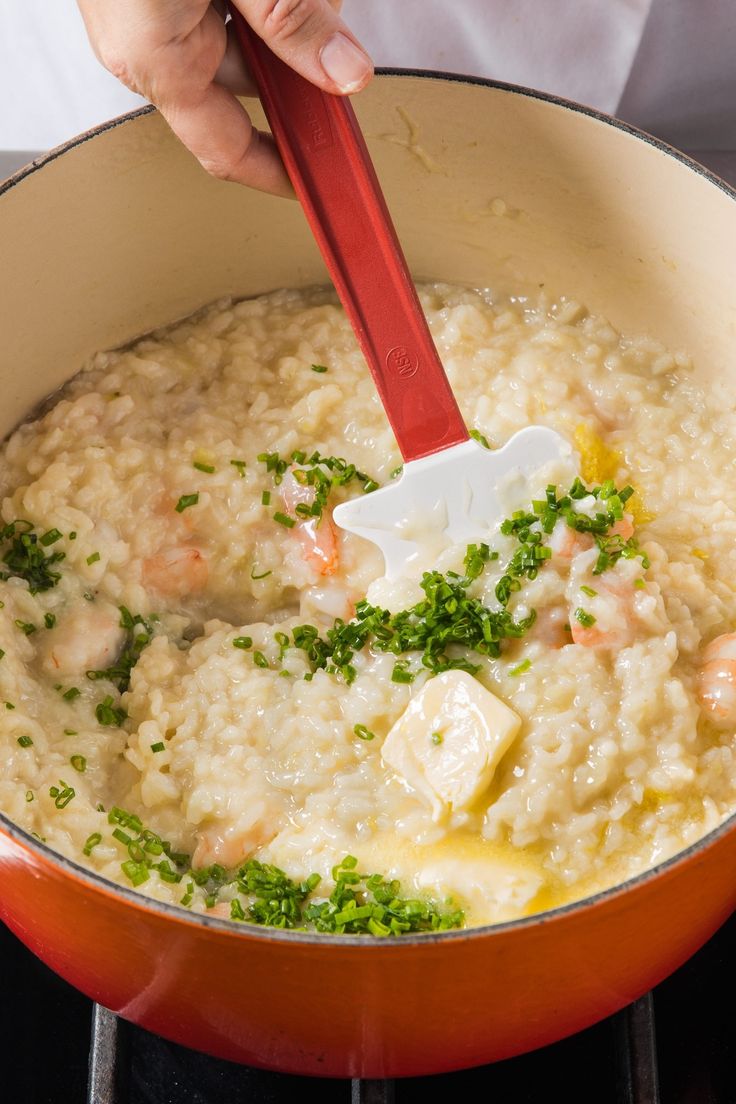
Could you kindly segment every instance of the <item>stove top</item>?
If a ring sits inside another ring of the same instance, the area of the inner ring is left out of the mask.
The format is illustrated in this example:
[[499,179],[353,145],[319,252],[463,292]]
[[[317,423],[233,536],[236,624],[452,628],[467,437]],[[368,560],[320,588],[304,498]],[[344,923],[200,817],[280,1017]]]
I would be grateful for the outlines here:
[[322,1104],[419,1104],[436,1091],[460,1098],[529,1104],[545,1104],[554,1097],[568,1104],[736,1104],[736,1006],[732,999],[736,942],[736,915],[693,959],[651,993],[617,1015],[573,1037],[533,1053],[489,1066],[454,1074],[394,1081],[335,1081],[307,1079],[242,1067],[195,1053],[124,1023],[77,993],[32,956],[4,927],[0,928],[0,1099],[5,1104],[290,1104],[298,1092],[315,1092]]

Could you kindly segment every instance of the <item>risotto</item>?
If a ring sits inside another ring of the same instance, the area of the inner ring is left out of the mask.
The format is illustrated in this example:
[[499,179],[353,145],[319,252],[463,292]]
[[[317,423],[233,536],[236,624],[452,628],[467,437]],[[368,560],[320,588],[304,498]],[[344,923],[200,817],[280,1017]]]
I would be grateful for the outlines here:
[[493,449],[529,423],[552,426],[572,445],[571,457],[503,489],[508,508],[477,545],[441,548],[424,572],[388,585],[378,549],[334,525],[334,505],[399,478],[400,456],[347,321],[328,290],[288,291],[209,308],[124,350],[99,354],[40,415],[17,429],[2,447],[0,561],[1,810],[56,850],[107,877],[163,901],[237,920],[379,935],[509,920],[577,899],[636,874],[703,836],[736,808],[736,570],[736,515],[731,494],[736,418],[726,387],[700,388],[686,358],[642,337],[624,337],[575,302],[503,298],[439,284],[422,289],[423,306],[463,414],[477,439]]

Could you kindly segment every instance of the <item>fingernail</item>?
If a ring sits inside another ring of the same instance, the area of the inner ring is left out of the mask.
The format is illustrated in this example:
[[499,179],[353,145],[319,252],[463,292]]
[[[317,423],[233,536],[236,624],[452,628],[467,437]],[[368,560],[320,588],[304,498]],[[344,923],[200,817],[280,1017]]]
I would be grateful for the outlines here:
[[354,91],[362,85],[372,72],[373,68],[370,58],[353,42],[338,31],[327,42],[322,49],[320,59],[324,72],[344,93]]

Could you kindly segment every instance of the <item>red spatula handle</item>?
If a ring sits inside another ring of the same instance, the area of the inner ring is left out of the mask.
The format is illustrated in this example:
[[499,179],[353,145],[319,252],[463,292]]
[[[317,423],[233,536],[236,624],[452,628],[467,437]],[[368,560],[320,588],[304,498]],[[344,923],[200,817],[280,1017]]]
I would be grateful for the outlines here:
[[244,56],[256,83],[273,134],[294,187],[369,366],[404,459],[409,462],[468,439],[468,434],[427,326],[361,132],[348,98],[323,93],[277,58],[247,24],[237,10],[230,8]]

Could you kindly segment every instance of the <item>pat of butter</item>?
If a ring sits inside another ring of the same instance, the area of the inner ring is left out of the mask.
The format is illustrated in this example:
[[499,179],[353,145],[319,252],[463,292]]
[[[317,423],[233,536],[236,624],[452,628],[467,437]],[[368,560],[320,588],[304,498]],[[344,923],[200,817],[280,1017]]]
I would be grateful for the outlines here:
[[526,912],[544,884],[540,873],[520,864],[490,860],[445,859],[429,863],[419,870],[414,880],[420,892],[424,892],[439,900],[450,898],[459,899],[461,904],[472,909],[477,922],[488,922],[489,915],[494,923],[516,917]]
[[430,802],[434,820],[438,821],[452,812],[466,810],[489,785],[497,765],[515,738],[521,723],[520,719],[513,711],[469,674],[462,671],[448,671],[428,680],[387,735],[382,750],[383,761]]

